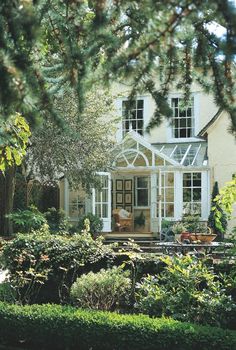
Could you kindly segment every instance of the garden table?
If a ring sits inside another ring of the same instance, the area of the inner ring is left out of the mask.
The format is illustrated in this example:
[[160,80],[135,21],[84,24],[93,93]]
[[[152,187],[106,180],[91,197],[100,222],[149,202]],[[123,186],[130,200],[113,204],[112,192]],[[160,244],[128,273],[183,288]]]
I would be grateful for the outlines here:
[[202,243],[192,244],[194,243],[186,244],[188,243],[168,242],[159,242],[155,244],[156,248],[166,254],[177,253],[181,253],[185,254],[191,252],[197,252],[195,253],[203,252],[206,254],[211,254],[221,249],[221,253],[222,251],[224,256],[225,254],[227,249],[233,248],[233,244],[231,243],[220,242]]

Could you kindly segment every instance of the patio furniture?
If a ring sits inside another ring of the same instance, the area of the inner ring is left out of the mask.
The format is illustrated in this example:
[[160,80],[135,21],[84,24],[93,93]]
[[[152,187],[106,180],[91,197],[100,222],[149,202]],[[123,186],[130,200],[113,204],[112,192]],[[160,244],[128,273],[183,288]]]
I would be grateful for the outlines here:
[[125,231],[130,232],[128,231],[132,231],[133,222],[132,213],[130,213],[127,211],[123,209],[114,209],[113,211],[113,215],[115,223],[115,230],[120,232]]

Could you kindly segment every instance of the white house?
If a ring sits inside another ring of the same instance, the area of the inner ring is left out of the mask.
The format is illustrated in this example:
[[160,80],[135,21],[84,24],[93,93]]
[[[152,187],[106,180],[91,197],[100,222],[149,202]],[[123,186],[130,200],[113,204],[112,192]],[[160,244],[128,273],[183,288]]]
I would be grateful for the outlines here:
[[[122,84],[114,86],[114,93],[119,96],[116,100],[117,113],[121,116],[117,131],[113,165],[109,172],[100,173],[102,185],[102,191],[92,190],[91,196],[86,196],[83,191],[70,191],[66,178],[61,185],[60,205],[75,223],[81,213],[92,212],[102,218],[104,225],[104,232],[111,232],[114,228],[112,224],[112,213],[114,209],[124,209],[132,214],[132,225],[130,231],[154,234],[160,231],[162,219],[175,220],[180,220],[184,211],[191,210],[201,215],[202,220],[207,220],[210,209],[212,186],[216,180],[221,188],[227,180],[228,182],[236,172],[236,144],[235,139],[228,131],[229,120],[226,112],[220,111],[215,104],[212,96],[204,94],[198,85],[192,86],[191,102],[187,107],[183,107],[183,96],[181,92],[173,89],[169,95],[169,102],[173,112],[172,125],[165,120],[160,127],[155,127],[148,135],[146,128],[155,109],[155,103],[149,94],[138,95],[132,107],[127,108],[127,97],[129,93],[129,86]],[[144,218],[142,226],[138,221]]]

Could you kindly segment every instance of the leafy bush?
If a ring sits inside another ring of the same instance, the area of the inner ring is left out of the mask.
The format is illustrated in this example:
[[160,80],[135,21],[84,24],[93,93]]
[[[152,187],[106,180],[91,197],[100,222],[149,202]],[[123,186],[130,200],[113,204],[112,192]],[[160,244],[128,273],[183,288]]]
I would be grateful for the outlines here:
[[52,207],[53,208],[49,208],[47,212],[44,213],[44,215],[46,219],[50,229],[52,232],[56,232],[62,230],[66,230],[68,223],[68,221],[65,212],[61,209],[57,210],[56,208]]
[[47,223],[46,219],[42,213],[35,207],[30,205],[29,209],[25,210],[19,210],[15,212],[8,215],[9,219],[13,222],[15,232],[28,233],[33,230],[35,230],[40,229],[43,225]]
[[207,224],[200,221],[200,217],[199,214],[197,214],[185,213],[182,218],[182,222],[188,232],[193,233],[207,233]]
[[2,301],[10,303],[14,303],[16,300],[16,293],[15,291],[9,282],[4,282],[0,284],[0,301]]
[[122,300],[126,298],[128,299],[131,288],[131,280],[129,277],[129,271],[124,271],[120,268],[115,267],[106,270],[102,269],[97,273],[89,272],[86,276],[85,274],[78,278],[72,286],[71,291],[71,296],[77,306],[85,308],[106,310],[110,310],[119,305]]
[[78,276],[94,266],[104,259],[112,258],[112,251],[108,246],[104,246],[101,239],[93,240],[90,234],[84,234],[72,236],[51,235],[46,231],[41,230],[29,235],[24,235],[20,234],[13,240],[7,243],[2,250],[2,264],[4,268],[9,270],[10,278],[11,283],[16,287],[20,302],[31,302],[36,301],[40,292],[42,296],[42,290],[50,292],[43,297],[43,301],[55,301],[64,300],[68,295],[69,288]]
[[1,345],[5,345],[6,347],[15,346],[27,348],[29,350],[52,350],[62,350],[66,349],[71,350],[87,350],[91,349],[102,350],[129,350],[133,349],[138,350],[211,350],[231,350],[236,348],[236,332],[208,326],[201,326],[194,324],[181,322],[168,318],[152,319],[143,315],[121,315],[102,311],[80,310],[70,307],[55,305],[34,305],[30,306],[8,305],[0,302],[0,333]]
[[169,257],[162,259],[166,264],[164,271],[159,275],[145,277],[137,287],[137,291],[136,295],[137,301],[136,305],[139,311],[156,316],[167,315],[179,320],[215,325],[225,327],[236,327],[236,320],[235,316],[236,310],[236,304],[230,295],[226,295],[224,279],[220,281],[214,273],[203,261],[199,261],[188,256],[181,258],[175,257],[172,259]]
[[92,235],[96,235],[101,232],[103,227],[103,223],[101,219],[97,216],[92,214],[93,213],[89,213],[85,215],[84,215],[79,218],[78,223],[77,229],[80,233],[81,232],[86,229],[85,224],[85,220],[88,219],[89,221],[90,227],[90,231],[89,231]]

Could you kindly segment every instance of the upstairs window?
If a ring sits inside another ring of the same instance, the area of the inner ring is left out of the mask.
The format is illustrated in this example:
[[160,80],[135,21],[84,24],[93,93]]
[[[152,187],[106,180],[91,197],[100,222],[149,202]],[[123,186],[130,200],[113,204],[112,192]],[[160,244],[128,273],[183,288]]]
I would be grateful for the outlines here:
[[173,111],[172,137],[175,138],[189,138],[194,136],[194,102],[193,98],[189,101],[189,105],[188,106],[184,106],[184,100],[180,98],[172,98],[171,101],[171,107]]
[[141,135],[143,135],[144,121],[144,117],[143,119],[144,113],[144,100],[142,99],[137,99],[137,100],[130,104],[130,102],[128,101],[122,101],[122,122],[123,136],[132,129],[133,130],[137,132]]

